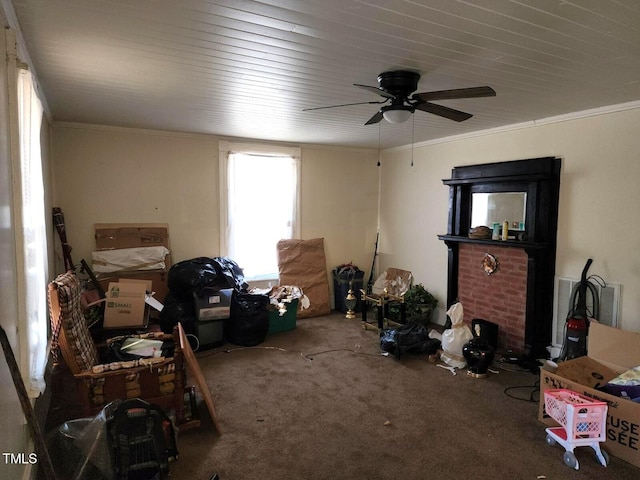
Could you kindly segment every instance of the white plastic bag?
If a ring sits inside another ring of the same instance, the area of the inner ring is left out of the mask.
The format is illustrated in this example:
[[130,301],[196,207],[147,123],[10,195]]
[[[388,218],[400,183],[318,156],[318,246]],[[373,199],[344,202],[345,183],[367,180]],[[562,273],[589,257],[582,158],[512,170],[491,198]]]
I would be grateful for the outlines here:
[[473,338],[473,334],[467,325],[463,321],[463,305],[459,302],[452,305],[446,313],[451,319],[452,323],[452,327],[444,331],[442,335],[442,346],[443,352],[440,359],[452,367],[459,368],[463,368],[467,365],[462,353],[463,346]]
[[152,247],[137,247],[122,249],[107,250],[92,252],[92,269],[97,273],[109,273],[123,271],[166,269],[165,258],[170,252],[165,246],[154,246]]

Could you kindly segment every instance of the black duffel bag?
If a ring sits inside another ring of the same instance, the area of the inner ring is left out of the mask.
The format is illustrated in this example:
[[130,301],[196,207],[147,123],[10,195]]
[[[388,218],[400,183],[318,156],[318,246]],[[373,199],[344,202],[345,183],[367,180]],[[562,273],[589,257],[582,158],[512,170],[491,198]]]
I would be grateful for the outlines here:
[[409,321],[407,324],[397,328],[383,330],[380,336],[380,344],[382,350],[394,355],[398,359],[404,354],[434,354],[441,346],[440,340],[429,338],[427,330],[425,326],[417,322]]

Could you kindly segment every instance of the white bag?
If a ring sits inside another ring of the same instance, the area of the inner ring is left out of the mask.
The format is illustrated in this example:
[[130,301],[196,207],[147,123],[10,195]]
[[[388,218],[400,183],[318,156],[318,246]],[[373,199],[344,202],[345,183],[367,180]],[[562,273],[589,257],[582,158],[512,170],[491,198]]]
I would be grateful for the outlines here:
[[166,247],[162,246],[154,246],[152,247],[139,247],[92,252],[92,268],[97,273],[109,273],[122,271],[166,269],[165,260],[166,255],[170,253]]
[[443,352],[441,356],[442,361],[455,368],[463,368],[467,365],[462,353],[463,346],[473,338],[473,334],[467,325],[463,321],[463,305],[459,302],[452,305],[446,313],[451,319],[452,323],[452,327],[444,331],[442,335],[442,346]]

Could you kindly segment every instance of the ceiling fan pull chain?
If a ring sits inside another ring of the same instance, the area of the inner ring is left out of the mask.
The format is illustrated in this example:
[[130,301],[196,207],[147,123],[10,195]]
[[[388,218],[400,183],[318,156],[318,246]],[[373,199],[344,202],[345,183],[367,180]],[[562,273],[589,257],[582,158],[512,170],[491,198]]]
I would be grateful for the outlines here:
[[411,149],[411,167],[415,166],[414,165],[414,144],[415,124],[415,116],[412,116],[412,130]]
[[378,157],[377,166],[380,167],[381,165],[381,152],[380,148],[381,144],[381,124],[379,121],[378,125],[379,129],[378,134]]

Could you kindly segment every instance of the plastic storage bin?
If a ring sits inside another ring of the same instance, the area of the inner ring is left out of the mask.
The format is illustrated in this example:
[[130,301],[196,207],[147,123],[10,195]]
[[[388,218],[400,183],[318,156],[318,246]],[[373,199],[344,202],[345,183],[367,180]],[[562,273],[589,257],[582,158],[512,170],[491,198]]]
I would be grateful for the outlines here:
[[290,302],[284,304],[287,306],[287,310],[284,315],[280,316],[278,310],[269,310],[269,327],[268,334],[278,333],[292,330],[296,328],[298,301],[298,299],[294,299]]
[[221,346],[225,343],[225,333],[224,326],[226,319],[214,319],[216,320],[202,321],[198,321],[197,326],[198,349],[202,349],[215,348]]
[[214,348],[221,346],[225,343],[225,323],[230,316],[230,307],[234,290],[229,289],[204,288],[200,295],[193,294],[197,320],[196,329],[198,340],[198,349]]

